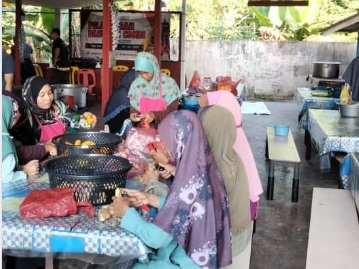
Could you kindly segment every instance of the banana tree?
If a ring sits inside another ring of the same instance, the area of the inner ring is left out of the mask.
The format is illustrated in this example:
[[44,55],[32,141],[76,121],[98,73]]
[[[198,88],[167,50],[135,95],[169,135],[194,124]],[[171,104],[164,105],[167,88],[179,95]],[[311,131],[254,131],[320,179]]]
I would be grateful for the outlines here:
[[[51,30],[55,22],[55,17],[54,10],[52,9],[40,7],[23,5],[23,7],[25,14],[25,19],[22,23],[23,29],[26,37],[32,40],[33,45],[35,50],[34,53],[37,57],[36,56],[36,60],[47,62],[51,59],[51,41],[48,34]],[[2,21],[2,45],[9,47],[13,44],[13,38],[15,35],[15,5],[10,3],[3,2],[3,7],[6,7],[7,12],[3,12]]]

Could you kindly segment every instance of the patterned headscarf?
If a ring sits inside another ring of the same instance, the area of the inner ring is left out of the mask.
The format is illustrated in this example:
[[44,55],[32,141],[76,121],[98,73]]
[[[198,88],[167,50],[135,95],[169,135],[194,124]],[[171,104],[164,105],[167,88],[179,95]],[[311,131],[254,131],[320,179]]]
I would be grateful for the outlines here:
[[161,72],[159,66],[157,58],[153,54],[146,52],[139,52],[135,60],[135,71],[141,71],[150,73],[154,75],[151,81],[147,81],[140,76],[135,79],[131,85],[128,96],[129,97],[131,106],[137,110],[139,110],[139,100],[142,94],[146,97],[154,98],[159,97],[160,89],[160,81],[162,81],[162,95],[167,105],[171,104],[172,102],[181,97],[181,93],[177,84],[174,79]]
[[172,112],[159,124],[159,132],[162,141],[171,152],[177,164],[175,176],[164,205],[154,219],[154,223],[168,233],[182,246],[189,257],[202,268],[212,269],[226,266],[231,263],[231,244],[230,219],[226,192],[223,180],[220,174],[197,114],[191,111],[182,110]]
[[28,107],[32,113],[36,116],[43,126],[44,125],[51,124],[56,122],[57,121],[53,114],[54,111],[52,106],[50,109],[40,109],[37,104],[37,98],[39,94],[39,93],[44,85],[48,84],[46,80],[43,77],[39,76],[34,76],[29,78],[25,81],[23,91],[22,90],[22,95],[28,106]]

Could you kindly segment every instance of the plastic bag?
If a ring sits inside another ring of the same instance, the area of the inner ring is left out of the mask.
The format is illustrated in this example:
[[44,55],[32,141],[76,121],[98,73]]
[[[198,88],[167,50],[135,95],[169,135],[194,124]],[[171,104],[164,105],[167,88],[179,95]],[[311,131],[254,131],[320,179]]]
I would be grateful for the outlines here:
[[158,134],[157,130],[150,128],[140,128],[132,127],[127,130],[126,139],[119,145],[118,150],[114,155],[122,157],[128,159],[132,166],[131,170],[127,174],[127,178],[136,178],[144,173],[149,162],[153,161],[153,160],[146,145],[155,142],[158,138]]
[[92,204],[88,202],[75,202],[73,195],[73,188],[54,188],[50,189],[35,190],[31,191],[26,197],[20,206],[20,213],[22,218],[26,219],[37,218],[58,217],[62,217],[77,214],[78,210],[84,210],[89,217],[94,217],[95,210]]
[[126,135],[125,146],[125,148],[129,150],[131,154],[139,156],[141,156],[141,153],[145,153],[147,154],[149,153],[146,147],[146,145],[157,140],[158,140],[158,133],[155,129],[149,128],[136,128],[132,127],[134,128],[130,128]]

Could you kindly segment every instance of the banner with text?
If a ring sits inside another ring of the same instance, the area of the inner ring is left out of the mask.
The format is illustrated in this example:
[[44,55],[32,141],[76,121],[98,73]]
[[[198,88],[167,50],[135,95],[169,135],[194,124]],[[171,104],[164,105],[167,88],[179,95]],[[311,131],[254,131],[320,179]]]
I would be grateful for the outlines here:
[[[125,13],[121,12],[119,15],[120,19],[118,27],[119,35],[116,50],[112,52],[115,60],[133,60],[135,57],[138,51],[153,51],[153,35],[154,13]],[[81,13],[81,57],[86,58],[101,58],[102,52],[102,16],[103,18],[102,12],[87,12],[85,11]]]

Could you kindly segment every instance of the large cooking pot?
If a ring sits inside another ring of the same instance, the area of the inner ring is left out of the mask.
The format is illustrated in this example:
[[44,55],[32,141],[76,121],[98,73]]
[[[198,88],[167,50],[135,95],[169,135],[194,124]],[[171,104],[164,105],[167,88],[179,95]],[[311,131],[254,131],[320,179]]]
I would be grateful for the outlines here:
[[339,74],[339,68],[341,63],[339,62],[314,62],[313,65],[313,70],[312,75],[313,77],[330,78],[338,78]]
[[80,84],[74,85],[76,84],[52,84],[51,87],[53,91],[55,100],[59,100],[64,96],[74,96],[74,101],[77,107],[80,108],[86,107],[86,96],[88,88],[85,86]]

